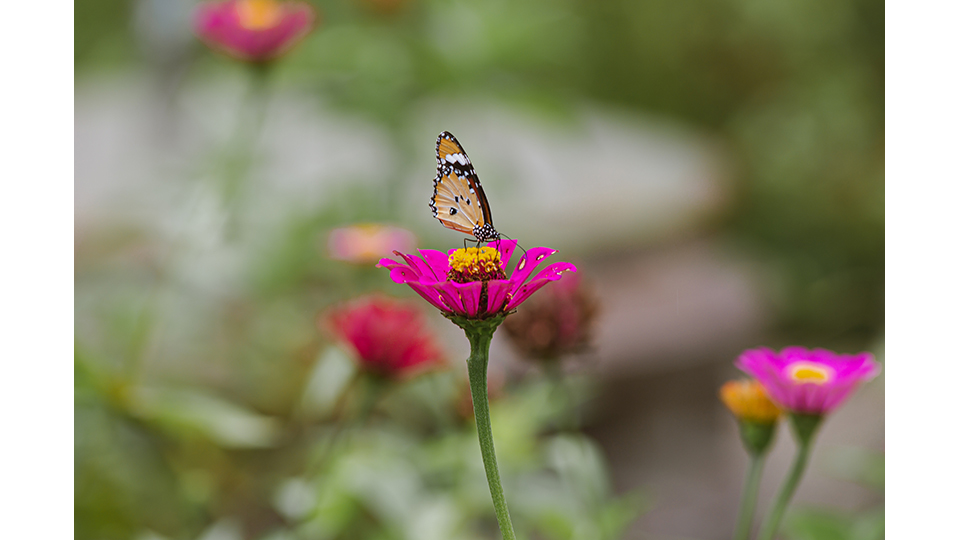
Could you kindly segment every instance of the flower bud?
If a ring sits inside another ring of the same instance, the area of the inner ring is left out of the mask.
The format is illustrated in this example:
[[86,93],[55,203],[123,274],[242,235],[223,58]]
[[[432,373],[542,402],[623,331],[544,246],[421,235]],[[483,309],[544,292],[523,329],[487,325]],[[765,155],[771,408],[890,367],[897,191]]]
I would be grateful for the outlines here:
[[740,435],[745,448],[753,455],[759,455],[767,450],[774,436],[777,422],[781,414],[780,410],[768,397],[762,385],[754,380],[740,380],[726,382],[721,388],[719,394],[721,400],[739,421]]
[[517,312],[506,319],[504,327],[513,344],[527,358],[543,361],[554,361],[564,356],[582,351],[589,346],[597,313],[597,302],[591,292],[585,287],[581,278],[575,274],[561,281],[548,285],[535,297],[526,302]]

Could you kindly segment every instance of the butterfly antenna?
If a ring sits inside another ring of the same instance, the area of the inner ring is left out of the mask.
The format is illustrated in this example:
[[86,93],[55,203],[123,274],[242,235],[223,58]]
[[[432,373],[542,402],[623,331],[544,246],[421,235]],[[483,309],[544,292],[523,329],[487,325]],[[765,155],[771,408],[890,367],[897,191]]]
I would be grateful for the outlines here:
[[[508,239],[513,240],[513,239],[506,235],[502,233],[498,233],[498,237],[497,239],[499,243],[499,241],[501,236]],[[518,241],[517,245],[523,252],[525,256],[527,252],[527,251],[524,247],[519,244],[519,242]],[[499,250],[499,246],[498,244],[498,248]]]

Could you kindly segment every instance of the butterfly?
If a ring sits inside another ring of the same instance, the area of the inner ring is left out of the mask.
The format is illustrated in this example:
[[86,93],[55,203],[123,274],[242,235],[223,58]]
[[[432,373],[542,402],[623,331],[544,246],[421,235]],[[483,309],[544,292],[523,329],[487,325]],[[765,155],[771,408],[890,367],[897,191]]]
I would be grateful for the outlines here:
[[444,131],[437,138],[437,174],[434,180],[434,191],[430,204],[433,214],[445,227],[467,234],[471,234],[480,242],[500,239],[500,235],[493,226],[493,221],[489,204],[474,168],[464,149],[451,133]]

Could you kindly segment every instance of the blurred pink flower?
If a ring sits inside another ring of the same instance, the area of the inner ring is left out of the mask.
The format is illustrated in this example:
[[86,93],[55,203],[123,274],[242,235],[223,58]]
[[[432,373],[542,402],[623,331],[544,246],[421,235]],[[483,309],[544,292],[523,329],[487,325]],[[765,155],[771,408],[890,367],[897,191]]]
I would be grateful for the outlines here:
[[528,301],[523,310],[504,321],[504,328],[514,345],[528,358],[537,360],[552,361],[557,360],[565,355],[579,352],[586,348],[590,341],[597,312],[597,301],[577,273],[548,286],[534,298]]
[[199,37],[211,47],[222,51],[238,59],[253,62],[263,62],[271,60],[281,55],[312,31],[317,14],[309,3],[296,1],[280,2],[273,0],[215,0],[200,3],[194,14],[194,28]]
[[328,237],[328,250],[331,258],[358,264],[371,264],[376,262],[381,258],[395,251],[408,251],[414,249],[416,245],[416,237],[408,230],[396,227],[376,224],[362,224],[332,230]]
[[354,352],[360,368],[364,371],[395,379],[409,377],[445,363],[442,350],[428,327],[423,314],[417,307],[404,302],[377,295],[357,298],[328,312],[325,322],[331,332]]
[[381,259],[379,265],[390,269],[390,277],[397,283],[405,283],[426,300],[446,314],[473,319],[483,319],[507,313],[518,306],[548,282],[559,280],[565,271],[576,271],[575,265],[561,261],[550,265],[526,282],[539,263],[557,251],[546,247],[532,248],[522,255],[510,276],[506,276],[506,267],[516,247],[517,240],[499,240],[482,247],[454,249],[445,254],[436,250],[419,250],[422,257],[394,252],[408,264],[403,264],[387,258]]
[[744,351],[736,362],[737,367],[756,378],[763,386],[773,401],[791,412],[809,415],[825,415],[840,406],[860,383],[870,380],[880,372],[881,367],[872,354],[864,352],[853,355],[842,355],[823,349],[808,350],[801,347],[786,347],[779,353],[767,348],[761,348]]

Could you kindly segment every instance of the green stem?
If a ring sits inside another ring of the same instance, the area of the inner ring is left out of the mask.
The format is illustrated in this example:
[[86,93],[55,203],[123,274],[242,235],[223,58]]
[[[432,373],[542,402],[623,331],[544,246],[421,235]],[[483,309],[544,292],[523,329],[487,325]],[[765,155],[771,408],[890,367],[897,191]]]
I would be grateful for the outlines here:
[[738,514],[737,523],[735,531],[734,540],[747,540],[751,529],[764,462],[764,456],[759,454],[751,454],[750,460],[750,464]]
[[469,378],[480,447],[488,484],[502,537],[506,540],[515,540],[516,537],[509,514],[502,486],[496,459],[489,412],[487,381],[487,369],[489,358],[489,350],[494,331],[501,320],[468,321],[475,324],[462,324],[471,346],[471,353],[467,362]]
[[225,169],[221,189],[221,195],[229,217],[228,229],[235,233],[238,207],[249,180],[250,171],[255,161],[257,143],[264,122],[269,95],[270,64],[251,64],[250,69],[250,79],[246,96],[242,99],[240,108],[230,145],[227,150]]
[[544,361],[545,369],[551,384],[552,398],[556,399],[561,411],[561,417],[558,421],[557,429],[573,432],[578,431],[580,422],[578,406],[576,385],[563,372],[560,358],[552,358]]
[[388,381],[377,375],[371,375],[366,378],[366,389],[355,420],[358,427],[366,424],[371,414],[388,387]]
[[777,532],[781,521],[787,507],[794,494],[806,467],[815,432],[822,418],[818,416],[791,414],[790,419],[798,444],[798,449],[793,464],[786,480],[782,486],[758,536],[758,540],[772,540]]
[[[382,383],[377,379],[365,376],[364,372],[357,372],[348,384],[342,395],[334,406],[334,425],[329,436],[327,437],[325,446],[320,449],[317,456],[307,468],[308,474],[313,475],[324,466],[329,458],[335,454],[337,447],[341,444],[344,432],[349,429],[354,429],[363,427],[377,403],[382,391]],[[365,389],[361,390],[363,396],[356,414],[351,418],[345,418],[343,412],[346,407],[347,398],[358,385],[365,386]]]

